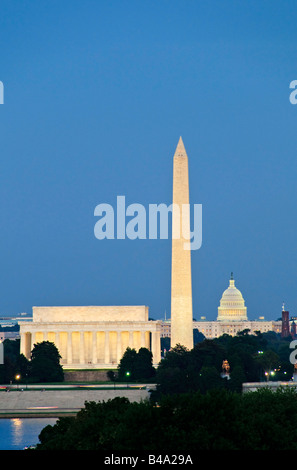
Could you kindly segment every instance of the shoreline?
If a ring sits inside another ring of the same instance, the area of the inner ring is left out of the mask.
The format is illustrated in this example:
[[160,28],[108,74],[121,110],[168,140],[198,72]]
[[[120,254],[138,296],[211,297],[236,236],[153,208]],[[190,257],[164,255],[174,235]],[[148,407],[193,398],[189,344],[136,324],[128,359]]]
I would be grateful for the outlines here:
[[6,389],[2,388],[0,392],[0,419],[11,418],[54,417],[54,418],[75,416],[80,410],[84,408],[86,402],[104,402],[117,397],[122,397],[135,402],[140,402],[149,399],[152,386],[150,383],[148,388],[146,384],[129,385],[116,387],[91,384],[66,386],[48,385],[39,384],[33,387],[21,389],[16,387]]

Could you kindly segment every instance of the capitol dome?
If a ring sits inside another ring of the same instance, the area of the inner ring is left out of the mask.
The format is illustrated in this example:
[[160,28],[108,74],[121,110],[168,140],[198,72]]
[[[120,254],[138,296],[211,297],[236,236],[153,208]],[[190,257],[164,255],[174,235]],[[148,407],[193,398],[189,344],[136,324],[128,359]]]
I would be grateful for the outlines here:
[[235,286],[235,282],[233,278],[233,273],[231,273],[231,278],[229,282],[229,286],[223,293],[222,297],[220,301],[220,305],[218,308],[218,314],[217,321],[244,321],[248,320],[247,315],[247,309],[245,305],[245,302],[241,293]]

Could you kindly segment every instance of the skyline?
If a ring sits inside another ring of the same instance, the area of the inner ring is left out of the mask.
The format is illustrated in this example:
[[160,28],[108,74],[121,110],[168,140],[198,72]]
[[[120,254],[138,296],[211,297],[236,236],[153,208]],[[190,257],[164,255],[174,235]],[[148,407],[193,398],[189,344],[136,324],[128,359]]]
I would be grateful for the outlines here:
[[280,317],[283,301],[290,315],[297,315],[296,186],[297,107],[290,102],[290,83],[297,79],[296,52],[295,2],[264,1],[259,5],[244,1],[238,6],[235,1],[181,2],[93,1],[33,1],[25,6],[21,1],[3,1],[0,6],[1,22],[0,80],[4,85],[5,103],[0,105],[1,278],[0,316],[32,312],[32,306],[71,305],[147,305],[152,319],[170,317],[171,240],[98,240],[94,235],[94,208],[101,203],[116,205],[117,196],[125,195],[127,204],[172,204],[173,155],[181,135],[188,155],[190,204],[203,204],[202,247],[191,253],[192,274],[193,318],[215,320],[221,296],[228,285],[231,271],[246,303],[248,318],[274,320]]

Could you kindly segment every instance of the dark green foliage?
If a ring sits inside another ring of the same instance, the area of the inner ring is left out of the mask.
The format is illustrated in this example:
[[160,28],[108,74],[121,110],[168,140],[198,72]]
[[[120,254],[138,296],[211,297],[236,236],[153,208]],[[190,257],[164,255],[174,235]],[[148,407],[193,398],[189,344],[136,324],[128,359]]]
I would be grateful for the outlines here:
[[15,383],[15,378],[18,373],[20,376],[18,383],[23,384],[33,382],[59,382],[63,381],[64,377],[63,369],[59,362],[61,357],[54,343],[46,341],[35,344],[31,354],[31,362],[22,354],[20,354],[20,340],[4,340],[4,364],[0,366],[0,383],[5,384]]
[[62,366],[60,364],[60,356],[59,352],[54,343],[47,341],[43,341],[43,342],[35,344],[31,354],[30,372],[30,376],[37,382],[59,382],[63,381],[64,377]]
[[20,355],[20,339],[14,340],[5,339],[3,343],[4,345],[4,364],[0,365],[0,383],[4,384],[15,383],[15,378],[18,373],[21,377],[21,379],[27,377],[29,372],[29,362],[22,353]]
[[134,367],[134,375],[136,380],[142,380],[151,379],[155,374],[155,370],[152,364],[153,356],[152,357],[152,352],[150,351],[146,348],[142,347],[143,348],[140,348],[136,356]]
[[114,371],[113,370],[109,370],[107,373],[107,376],[109,380],[115,382],[116,378],[116,375]]
[[60,418],[56,425],[44,428],[39,437],[41,444],[37,445],[37,450],[79,450],[126,451],[174,452],[187,452],[203,450],[297,450],[297,393],[290,389],[280,389],[275,392],[265,389],[260,391],[244,394],[235,393],[225,390],[213,390],[203,394],[198,392],[189,394],[173,395],[162,398],[158,407],[149,402],[131,403],[125,398],[116,398],[103,403],[88,402],[75,418]]
[[[208,390],[215,388],[224,388],[232,391],[241,392],[243,382],[256,382],[266,380],[290,380],[293,372],[293,365],[289,362],[290,351],[289,346],[291,342],[272,332],[264,334],[258,333],[250,335],[248,330],[244,330],[233,337],[225,334],[218,338],[212,340],[206,339],[196,344],[190,352],[180,345],[169,351],[159,364],[156,373],[157,390],[152,394],[152,398],[157,401],[161,395],[167,394],[184,393],[192,391],[199,391],[204,393]],[[221,377],[223,359],[229,361],[231,381]]]
[[193,328],[193,342],[195,346],[198,342],[199,342],[203,341],[205,338],[205,336],[200,332],[199,331],[196,327],[194,330]]
[[209,389],[214,388],[224,388],[225,382],[220,375],[222,362],[225,357],[224,352],[220,346],[209,340],[206,340],[196,345],[191,351],[180,345],[178,345],[167,353],[165,358],[161,361],[156,372],[156,376],[157,390],[152,392],[152,399],[158,401],[160,396],[169,394],[186,393],[192,391],[200,391],[205,392]]
[[134,367],[136,359],[137,353],[135,349],[132,349],[128,347],[122,357],[118,366],[118,379],[122,381],[123,380],[134,380]]
[[161,337],[161,350],[162,356],[163,356],[165,352],[169,351],[170,347],[170,337]]
[[125,352],[119,364],[118,369],[118,380],[123,381],[148,380],[152,378],[155,374],[155,370],[152,364],[152,353],[146,348],[140,348],[138,352],[134,349],[128,347]]

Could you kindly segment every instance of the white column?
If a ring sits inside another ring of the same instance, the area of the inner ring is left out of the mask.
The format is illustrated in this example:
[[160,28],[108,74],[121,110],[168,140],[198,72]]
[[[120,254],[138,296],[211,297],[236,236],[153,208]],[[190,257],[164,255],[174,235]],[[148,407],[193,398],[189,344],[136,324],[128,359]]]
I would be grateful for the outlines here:
[[105,335],[104,352],[104,360],[105,364],[109,364],[110,362],[110,354],[109,335],[109,331],[105,331]]
[[145,346],[149,351],[150,349],[150,333],[149,331],[145,331]]
[[28,333],[21,333],[20,336],[20,353],[24,355],[26,357],[27,348],[26,347],[26,334]]
[[121,331],[118,331],[117,334],[117,363],[119,363],[121,359],[122,355],[122,344]]
[[60,332],[55,332],[55,345],[59,352],[60,354]]
[[141,331],[141,336],[140,347],[146,348],[145,347],[145,331]]
[[66,363],[68,364],[72,364],[72,333],[70,330],[67,335],[67,356]]
[[79,360],[80,364],[84,364],[85,363],[85,359],[84,342],[84,332],[80,332],[80,341],[79,356]]
[[24,333],[21,333],[21,348],[20,352],[28,359],[30,360],[31,348],[31,333],[26,332],[22,332]]
[[134,346],[133,334],[133,331],[129,331],[129,346],[132,350]]
[[152,348],[153,360],[153,364],[157,364],[160,362],[161,358],[160,336],[160,332],[157,332],[153,331],[152,334]]
[[92,333],[92,363],[95,364],[97,363],[97,333],[98,332],[94,331]]
[[31,335],[31,352],[34,347],[34,345],[36,341],[36,332],[32,332]]

